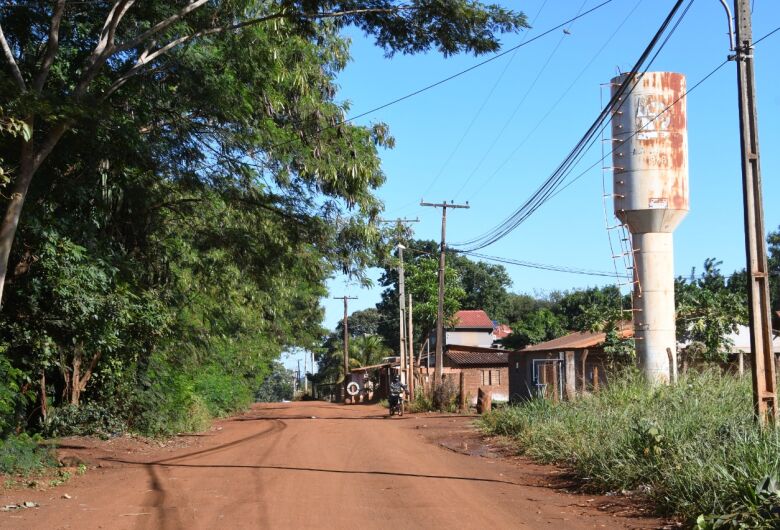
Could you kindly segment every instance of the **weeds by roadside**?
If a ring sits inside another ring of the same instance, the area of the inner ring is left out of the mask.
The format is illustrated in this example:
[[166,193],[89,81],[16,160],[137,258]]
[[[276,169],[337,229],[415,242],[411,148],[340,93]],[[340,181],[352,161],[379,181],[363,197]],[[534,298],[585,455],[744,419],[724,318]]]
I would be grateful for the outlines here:
[[479,422],[486,433],[512,437],[521,452],[541,462],[563,464],[580,476],[594,490],[640,490],[645,492],[662,513],[679,515],[702,528],[780,528],[780,499],[772,478],[780,475],[780,430],[761,431],[753,422],[750,382],[713,372],[689,375],[673,386],[649,387],[637,374],[629,373],[612,379],[610,386],[598,394],[575,401],[555,404],[544,400],[530,401],[520,406],[503,408],[486,415]]

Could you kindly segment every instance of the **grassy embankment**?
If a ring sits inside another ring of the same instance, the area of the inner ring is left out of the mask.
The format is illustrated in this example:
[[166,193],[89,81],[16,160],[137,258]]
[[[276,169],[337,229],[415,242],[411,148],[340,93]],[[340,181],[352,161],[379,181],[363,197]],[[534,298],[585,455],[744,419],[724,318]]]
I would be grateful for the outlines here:
[[636,374],[627,374],[615,379],[598,394],[572,402],[553,403],[536,399],[520,406],[503,408],[485,416],[479,421],[485,433],[512,437],[520,452],[540,462],[562,464],[586,482],[586,487],[595,491],[636,490],[645,492],[662,514],[681,516],[702,528],[780,528],[780,493],[773,480],[780,475],[780,429],[761,431],[754,422],[749,377],[742,380],[712,372],[689,375],[673,386],[649,387]]

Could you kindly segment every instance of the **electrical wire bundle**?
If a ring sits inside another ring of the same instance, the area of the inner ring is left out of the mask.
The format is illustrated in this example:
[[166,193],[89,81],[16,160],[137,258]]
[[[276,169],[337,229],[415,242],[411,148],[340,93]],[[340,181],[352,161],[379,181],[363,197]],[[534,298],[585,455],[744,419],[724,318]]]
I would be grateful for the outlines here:
[[689,0],[686,7],[674,21],[685,0],[678,0],[675,4],[654,36],[622,83],[585,133],[569,153],[553,172],[531,196],[510,216],[488,232],[469,240],[451,245],[465,252],[476,252],[498,241],[513,231],[553,196],[554,196],[593,144],[598,141],[601,131],[608,125],[613,113],[617,112],[625,99],[633,90],[636,78],[647,72],[692,5],[693,0]]

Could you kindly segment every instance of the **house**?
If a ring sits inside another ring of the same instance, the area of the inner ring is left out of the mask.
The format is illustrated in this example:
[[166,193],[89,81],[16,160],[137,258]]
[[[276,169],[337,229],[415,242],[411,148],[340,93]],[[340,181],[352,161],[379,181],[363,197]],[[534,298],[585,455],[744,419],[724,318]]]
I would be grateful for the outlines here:
[[[530,346],[518,351],[511,351],[508,356],[509,372],[509,393],[510,401],[517,401],[541,395],[553,399],[562,399],[566,396],[572,396],[577,392],[585,392],[603,385],[606,381],[604,342],[606,338],[605,332],[575,332],[549,341]],[[627,322],[621,327],[620,336],[626,338],[633,336],[633,330]]]
[[[444,344],[449,345],[475,346],[486,348],[490,348],[495,340],[494,331],[494,324],[487,314],[484,310],[459,310],[454,317],[455,325],[451,327],[445,328]],[[435,349],[436,335],[433,331],[430,341],[431,349]]]
[[465,394],[470,405],[476,405],[479,388],[491,392],[493,401],[509,401],[508,356],[513,351],[486,347],[452,344],[448,344],[443,353],[443,362],[442,373],[445,379],[454,379],[454,384],[459,385],[460,373],[464,373]]

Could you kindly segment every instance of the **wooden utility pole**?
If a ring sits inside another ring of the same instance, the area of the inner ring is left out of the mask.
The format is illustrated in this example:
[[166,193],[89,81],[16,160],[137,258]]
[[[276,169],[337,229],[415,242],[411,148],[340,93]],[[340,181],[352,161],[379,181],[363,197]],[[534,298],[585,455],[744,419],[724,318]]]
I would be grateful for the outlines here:
[[435,374],[434,379],[436,384],[441,383],[442,375],[444,331],[443,330],[444,308],[445,268],[446,236],[446,212],[448,208],[469,208],[468,203],[462,205],[458,204],[444,202],[440,203],[429,203],[421,201],[420,206],[434,207],[442,209],[442,218],[441,241],[440,255],[438,275],[438,303],[436,333],[436,341]]
[[408,386],[411,399],[414,399],[414,388],[415,384],[414,373],[413,334],[413,323],[412,294],[409,292],[408,299],[408,312],[407,317],[408,321],[407,328],[407,349],[408,360],[407,364],[408,370]]
[[750,339],[752,355],[753,394],[756,417],[762,426],[777,420],[777,398],[774,355],[772,344],[771,316],[769,292],[769,279],[766,249],[760,165],[756,98],[754,82],[754,66],[750,0],[734,0],[736,33],[735,58],[737,63],[744,214],[748,283]]
[[343,387],[344,403],[348,402],[347,386],[349,382],[349,360],[348,347],[349,343],[348,326],[348,300],[353,299],[357,299],[357,297],[343,296],[341,297],[334,297],[334,299],[339,299],[343,300],[344,307],[343,326],[343,347],[344,369],[344,378]]

